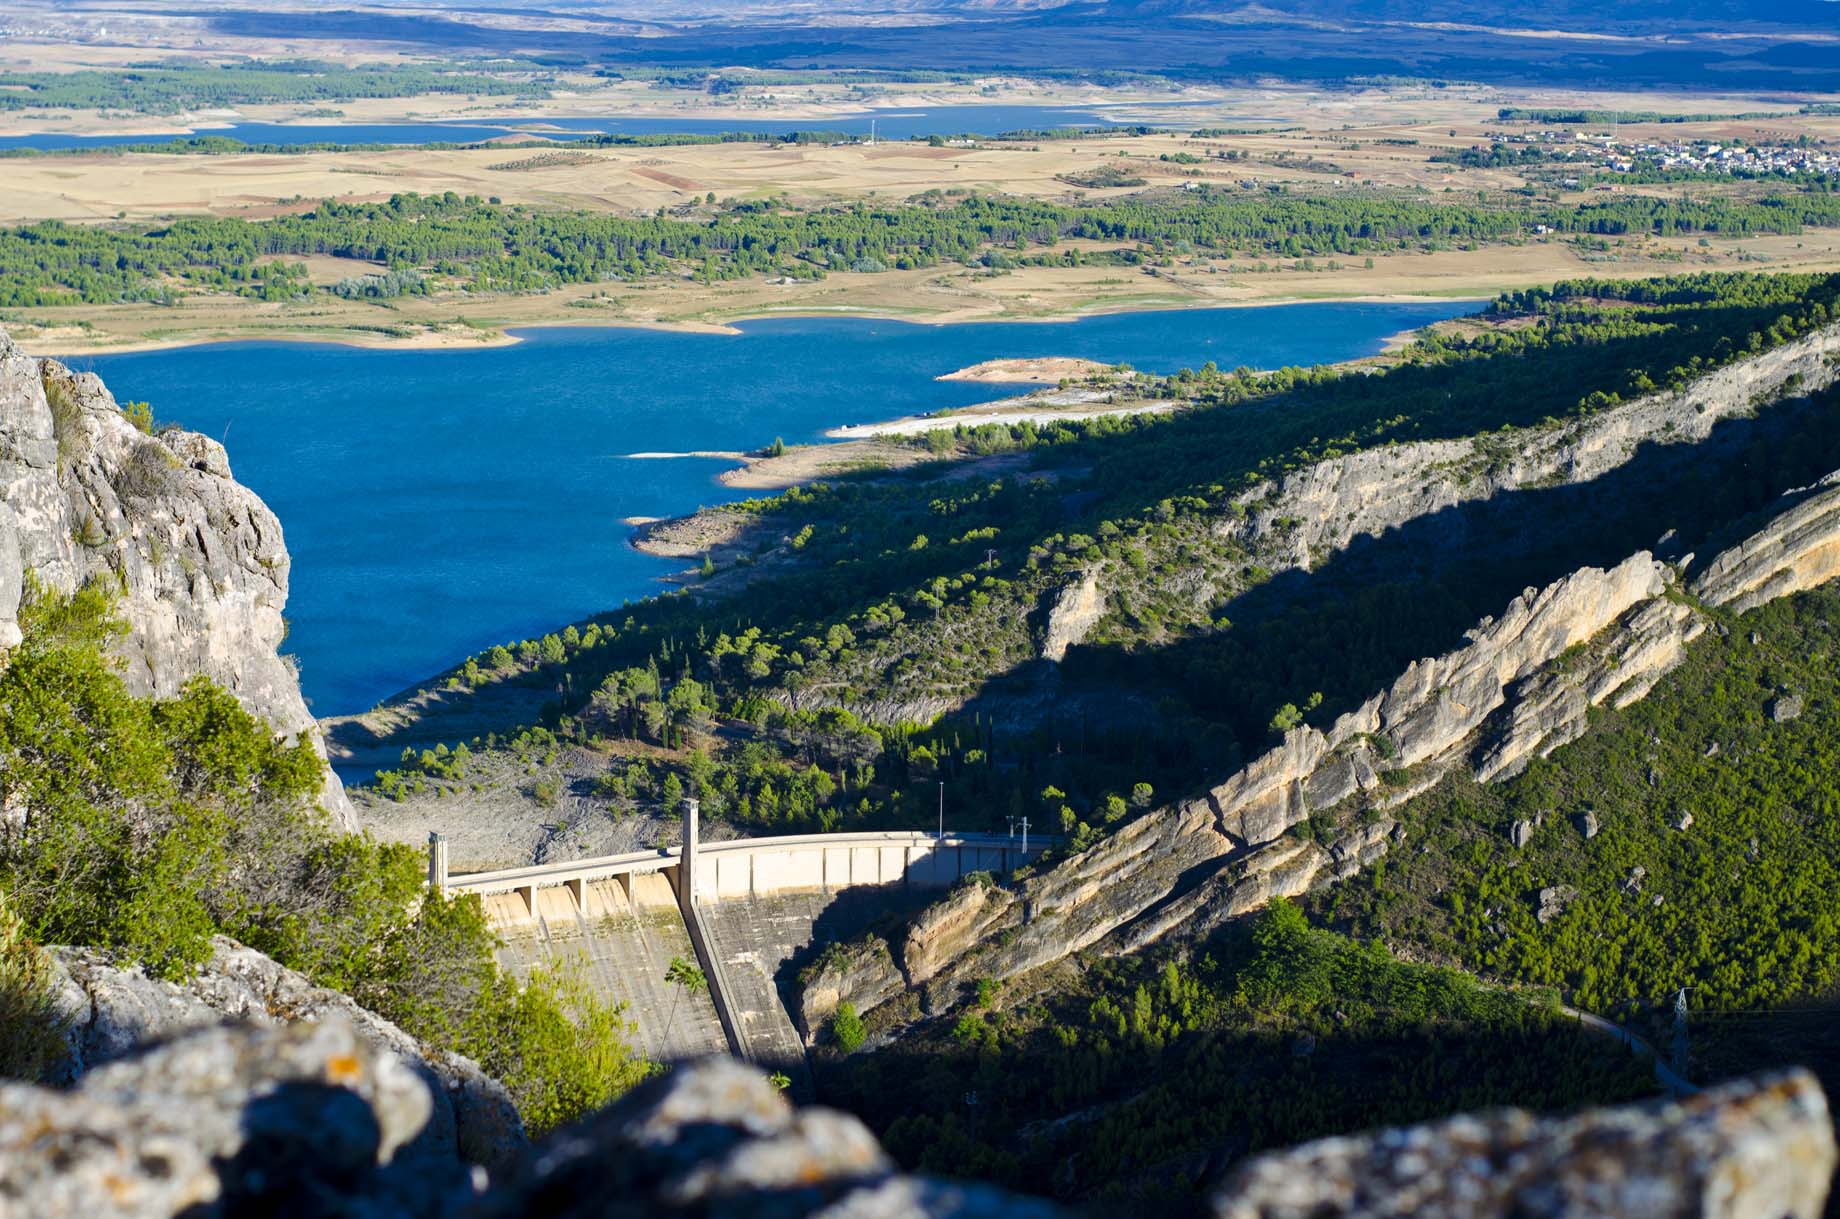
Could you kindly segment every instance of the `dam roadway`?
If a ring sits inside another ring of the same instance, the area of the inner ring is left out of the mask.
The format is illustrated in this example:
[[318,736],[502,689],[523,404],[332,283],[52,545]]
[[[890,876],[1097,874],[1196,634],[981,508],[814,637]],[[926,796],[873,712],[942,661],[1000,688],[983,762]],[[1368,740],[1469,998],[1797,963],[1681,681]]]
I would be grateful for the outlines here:
[[[932,834],[908,831],[802,835],[699,843],[695,805],[685,811],[685,846],[477,873],[447,874],[445,841],[430,836],[429,884],[447,894],[476,893],[501,941],[500,964],[520,977],[542,967],[575,970],[604,998],[624,1005],[637,1048],[657,1062],[724,1052],[792,1077],[797,1092],[808,1091],[804,1041],[793,1020],[798,972],[829,944],[856,936],[883,914],[904,912],[974,872],[1008,873],[1049,845],[996,834]],[[678,957],[699,966],[709,986],[698,992],[666,980],[666,972]]]

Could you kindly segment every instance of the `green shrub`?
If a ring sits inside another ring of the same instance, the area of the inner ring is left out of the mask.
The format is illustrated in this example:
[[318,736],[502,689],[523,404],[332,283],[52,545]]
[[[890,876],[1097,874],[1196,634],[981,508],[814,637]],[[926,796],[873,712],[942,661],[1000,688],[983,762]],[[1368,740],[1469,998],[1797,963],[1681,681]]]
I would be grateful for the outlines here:
[[108,591],[98,586],[61,596],[30,582],[19,616],[24,637],[0,675],[0,773],[28,813],[0,854],[0,1070],[32,1074],[57,1030],[43,1001],[42,965],[31,940],[105,947],[160,977],[181,978],[209,956],[213,934],[230,934],[316,981],[346,991],[433,1048],[469,1054],[506,1083],[535,1131],[601,1106],[653,1068],[629,1047],[620,1009],[599,999],[568,969],[542,971],[521,982],[500,972],[493,958],[496,942],[476,897],[446,899],[424,893],[421,856],[410,847],[337,833],[314,803],[324,768],[308,743],[282,744],[228,692],[198,677],[167,701],[129,695],[104,648],[119,632]]
[[830,1024],[831,1040],[841,1053],[848,1054],[853,1053],[863,1045],[867,1036],[866,1026],[852,1003],[846,1001],[839,1004],[832,1017]]
[[0,1078],[35,1080],[52,1064],[61,1049],[63,1027],[52,988],[52,964],[39,947],[27,937],[23,923],[9,907],[4,891],[0,891]]

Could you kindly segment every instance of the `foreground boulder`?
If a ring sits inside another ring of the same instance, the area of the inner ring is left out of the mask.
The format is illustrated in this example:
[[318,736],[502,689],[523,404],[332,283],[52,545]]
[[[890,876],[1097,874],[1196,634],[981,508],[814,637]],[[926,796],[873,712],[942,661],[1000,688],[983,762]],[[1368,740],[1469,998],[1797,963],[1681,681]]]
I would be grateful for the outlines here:
[[0,1214],[49,1219],[185,1215],[189,1219],[236,1215],[440,1215],[454,1204],[445,1194],[467,1188],[457,1161],[444,1180],[424,1163],[411,1172],[389,1172],[397,1152],[423,1131],[431,1112],[431,1097],[422,1080],[395,1055],[371,1045],[343,1020],[269,1028],[223,1027],[197,1032],[151,1051],[98,1068],[68,1093],[21,1084],[0,1085]]
[[1354,1137],[1330,1139],[1259,1157],[1234,1172],[1215,1198],[1216,1219],[1585,1219],[1818,1219],[1836,1166],[1835,1140],[1825,1097],[1811,1074],[1793,1071],[1736,1081],[1684,1099],[1592,1111],[1556,1119],[1509,1110]]
[[985,1186],[955,1184],[897,1173],[869,1130],[853,1116],[817,1107],[794,1110],[757,1069],[724,1059],[710,1059],[682,1068],[639,1089],[612,1106],[538,1145],[522,1169],[490,1192],[468,1219],[619,1219],[659,1216],[848,1216],[855,1219],[1048,1219],[1065,1214],[1058,1207]]
[[144,1046],[229,1022],[273,1026],[339,1020],[375,1051],[393,1055],[428,1084],[431,1104],[428,1118],[411,1149],[414,1155],[494,1166],[509,1162],[527,1146],[521,1121],[508,1092],[468,1058],[426,1049],[406,1032],[337,991],[322,987],[257,951],[222,936],[214,937],[211,957],[188,981],[176,983],[148,977],[139,967],[115,964],[108,955],[91,949],[61,947],[51,950],[58,1007],[65,1022],[65,1052],[47,1074],[51,1083],[67,1084]]
[[[411,1155],[434,1110],[424,1078],[333,1016],[313,1025],[208,1028],[93,1070],[70,1092],[19,1084],[0,1086],[0,1215],[53,1219],[339,1215],[375,1219],[611,1219],[681,1216],[866,1219],[1055,1219],[1068,1213],[1044,1200],[900,1173],[857,1118],[821,1108],[793,1109],[758,1069],[719,1058],[688,1064],[535,1146],[491,1178],[458,1162]],[[1794,1071],[1731,1082],[1689,1098],[1546,1118],[1510,1111],[1324,1141],[1258,1157],[1242,1165],[1210,1201],[1215,1219],[1817,1219],[1835,1166],[1835,1141],[1825,1097],[1810,1074]]]

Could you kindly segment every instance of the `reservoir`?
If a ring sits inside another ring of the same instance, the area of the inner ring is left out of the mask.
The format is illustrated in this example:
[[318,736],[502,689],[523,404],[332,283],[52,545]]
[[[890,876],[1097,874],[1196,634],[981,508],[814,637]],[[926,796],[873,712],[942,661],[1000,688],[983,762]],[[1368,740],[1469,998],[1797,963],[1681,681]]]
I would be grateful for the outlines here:
[[[1007,132],[1065,127],[1107,127],[1142,121],[1134,116],[1144,107],[1050,107],[1023,105],[970,105],[849,113],[806,118],[678,118],[669,115],[518,118],[479,121],[325,122],[296,123],[196,121],[196,130],[187,133],[75,135],[49,130],[28,135],[0,136],[0,149],[63,150],[166,143],[195,136],[221,136],[252,144],[301,145],[309,144],[404,145],[435,143],[473,143],[517,137],[566,141],[595,135],[718,134],[733,132],[779,135],[801,130],[842,132],[879,138],[899,140],[936,135],[992,136]],[[1184,104],[1161,102],[1153,110],[1178,112]]]
[[934,379],[971,364],[1002,357],[1076,356],[1166,373],[1212,361],[1221,367],[1306,365],[1375,353],[1390,335],[1475,310],[1474,302],[1333,303],[1112,314],[1068,322],[929,325],[854,318],[789,318],[742,322],[734,335],[610,327],[528,329],[516,345],[456,351],[374,350],[318,344],[247,342],[69,360],[104,377],[119,401],[148,400],[156,417],[225,440],[234,472],[280,516],[293,562],[286,650],[299,658],[303,690],[317,716],[356,712],[495,643],[529,637],[662,590],[659,577],[689,564],[646,556],[630,547],[626,516],[674,516],[747,496],[714,481],[728,463],[703,458],[632,459],[631,452],[738,450],[820,440],[825,429],[994,400],[1013,388]]

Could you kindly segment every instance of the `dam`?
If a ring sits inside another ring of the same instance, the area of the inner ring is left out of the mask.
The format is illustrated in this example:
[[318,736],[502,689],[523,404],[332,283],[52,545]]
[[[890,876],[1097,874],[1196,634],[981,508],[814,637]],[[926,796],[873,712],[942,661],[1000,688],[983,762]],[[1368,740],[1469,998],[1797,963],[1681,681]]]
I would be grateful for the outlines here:
[[[904,912],[973,873],[1008,874],[1050,844],[998,834],[932,834],[914,831],[813,834],[699,843],[698,809],[692,800],[686,806],[682,846],[549,864],[449,875],[443,838],[429,836],[429,886],[445,895],[476,893],[502,942],[500,964],[520,977],[540,968],[579,969],[600,996],[624,1005],[636,1048],[657,1062],[723,1052],[789,1076],[803,1092],[806,1046],[791,1014],[799,972],[829,944],[856,936],[885,914]],[[666,978],[677,960],[698,966],[707,985],[702,988]]]

